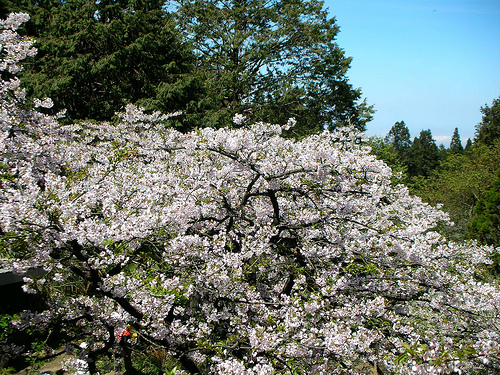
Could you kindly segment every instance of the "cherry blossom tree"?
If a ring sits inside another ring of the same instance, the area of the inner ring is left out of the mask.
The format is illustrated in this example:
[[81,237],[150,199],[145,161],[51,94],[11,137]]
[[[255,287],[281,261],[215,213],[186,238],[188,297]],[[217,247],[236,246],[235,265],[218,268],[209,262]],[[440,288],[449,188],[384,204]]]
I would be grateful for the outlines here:
[[[147,114],[138,107],[128,106],[119,123],[84,123],[64,125],[42,112],[49,99],[26,103],[19,81],[14,78],[1,81],[0,149],[2,182],[0,199],[3,266],[21,274],[31,267],[44,267],[44,276],[25,278],[24,291],[43,296],[47,308],[42,311],[24,311],[13,323],[14,329],[47,331],[55,327],[68,343],[78,344],[84,368],[95,374],[95,360],[111,351],[126,329],[135,345],[163,351],[178,362],[177,374],[326,374],[367,373],[405,374],[498,373],[500,369],[500,289],[497,282],[486,279],[485,270],[499,250],[473,242],[451,243],[432,230],[439,223],[449,221],[446,214],[409,195],[407,187],[391,184],[392,171],[360,141],[362,136],[347,128],[313,135],[298,141],[280,136],[295,123],[291,118],[286,125],[246,124],[245,116],[234,116],[243,126],[238,129],[201,129],[184,135],[164,125],[167,118],[174,115]],[[15,29],[28,16],[14,13],[1,23],[2,69],[15,74],[23,57],[34,52],[29,41],[16,34]],[[5,345],[3,351],[17,353],[27,349]]]

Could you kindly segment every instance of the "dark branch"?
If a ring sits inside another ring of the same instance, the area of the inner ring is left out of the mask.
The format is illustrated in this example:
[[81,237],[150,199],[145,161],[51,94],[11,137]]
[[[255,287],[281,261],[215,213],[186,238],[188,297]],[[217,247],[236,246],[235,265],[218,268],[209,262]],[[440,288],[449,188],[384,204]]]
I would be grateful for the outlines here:
[[280,223],[280,218],[279,207],[275,192],[274,190],[269,190],[268,193],[268,195],[271,201],[273,208],[274,214],[273,225],[276,226]]

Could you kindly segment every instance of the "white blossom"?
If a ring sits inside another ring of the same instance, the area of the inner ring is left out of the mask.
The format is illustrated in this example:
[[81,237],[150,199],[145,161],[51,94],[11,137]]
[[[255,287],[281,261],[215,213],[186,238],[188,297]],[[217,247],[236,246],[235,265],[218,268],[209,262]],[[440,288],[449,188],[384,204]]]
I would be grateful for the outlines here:
[[[499,367],[500,286],[477,278],[477,271],[488,265],[499,250],[472,242],[452,243],[433,230],[439,223],[448,223],[448,215],[410,195],[406,187],[391,184],[392,170],[355,141],[363,136],[348,128],[319,133],[297,141],[280,136],[282,132],[295,124],[293,118],[284,126],[263,123],[247,124],[245,115],[235,115],[234,121],[247,126],[240,129],[202,129],[184,135],[163,125],[166,118],[175,114],[147,114],[140,108],[128,105],[117,124],[102,123],[60,124],[57,118],[42,114],[32,107],[51,107],[49,98],[27,103],[18,79],[0,82],[0,154],[3,171],[13,178],[3,180],[0,192],[0,224],[8,257],[1,265],[19,273],[38,266],[45,272],[37,278],[27,277],[23,289],[30,294],[46,288],[51,292],[43,294],[47,309],[40,312],[24,311],[11,325],[19,330],[48,329],[55,324],[77,340],[92,335],[84,352],[93,353],[113,343],[133,319],[143,341],[168,348],[170,355],[179,357],[188,352],[192,361],[213,374],[270,374],[291,371],[292,366],[302,373],[321,374],[352,373],[369,363],[385,363],[392,373],[443,374],[476,372]],[[33,53],[32,41],[19,36],[15,30],[27,16],[15,15],[1,23],[2,68],[16,73],[22,60]],[[89,371],[84,359],[66,365],[75,371]]]

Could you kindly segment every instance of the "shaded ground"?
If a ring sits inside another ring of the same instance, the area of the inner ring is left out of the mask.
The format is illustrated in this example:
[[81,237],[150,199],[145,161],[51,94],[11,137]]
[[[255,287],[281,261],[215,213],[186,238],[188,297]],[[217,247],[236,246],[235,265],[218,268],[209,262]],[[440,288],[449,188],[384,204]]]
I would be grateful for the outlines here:
[[62,366],[62,362],[72,357],[68,353],[63,353],[56,357],[39,368],[33,369],[29,367],[17,373],[17,375],[27,375],[50,374],[55,374],[59,375],[63,374]]

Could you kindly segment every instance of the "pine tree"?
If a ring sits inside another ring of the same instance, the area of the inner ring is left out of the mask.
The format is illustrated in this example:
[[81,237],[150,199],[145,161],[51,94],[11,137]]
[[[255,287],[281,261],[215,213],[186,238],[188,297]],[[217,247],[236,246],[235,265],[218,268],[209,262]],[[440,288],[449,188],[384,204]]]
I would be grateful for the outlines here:
[[213,0],[205,1],[179,0],[177,11],[179,27],[185,30],[194,47],[199,59],[198,73],[206,84],[207,96],[203,105],[202,124],[217,127],[228,125],[235,112],[244,113],[252,120],[259,120],[285,123],[289,117],[295,117],[298,123],[293,130],[297,136],[316,132],[342,124],[350,123],[361,129],[365,129],[365,124],[371,117],[371,109],[364,102],[360,103],[361,91],[352,87],[346,76],[351,61],[335,41],[339,29],[334,19],[328,18],[322,2],[315,0],[302,1],[298,0],[231,0],[227,1]]
[[497,177],[492,186],[491,189],[486,192],[483,198],[478,201],[474,209],[474,213],[468,225],[469,232],[468,235],[469,238],[477,239],[481,243],[496,246],[500,246],[500,173],[498,173]]
[[385,138],[384,141],[392,146],[398,156],[399,161],[405,166],[406,172],[410,163],[410,152],[412,144],[410,137],[410,133],[408,128],[404,121],[399,121],[394,124]]
[[148,109],[165,111],[186,110],[195,100],[199,88],[195,78],[190,73],[194,62],[192,52],[182,41],[170,17],[163,8],[161,1],[109,0],[47,0],[34,3],[27,1],[21,2],[17,9],[26,11],[32,15],[31,21],[27,26],[27,33],[36,38],[39,52],[35,59],[25,66],[22,76],[30,95],[34,97],[52,97],[55,110],[67,109],[68,119],[83,119],[108,120],[128,103],[134,103],[144,106]]
[[470,138],[468,138],[466,144],[465,148],[464,149],[465,152],[470,152],[472,149],[473,144]]
[[480,109],[483,115],[482,120],[476,127],[476,132],[474,141],[482,143],[486,145],[491,145],[496,141],[494,140],[500,139],[500,98],[494,100],[492,106],[490,107],[486,105]]
[[407,152],[410,148],[412,143],[410,138],[410,134],[409,130],[404,121],[399,121],[401,122],[397,122],[393,125],[385,139],[386,142],[391,143],[398,152],[402,154]]
[[458,130],[458,128],[455,128],[451,141],[450,146],[450,148],[449,148],[452,153],[463,153],[464,149],[461,142],[460,137]]
[[439,165],[439,149],[433,138],[430,130],[422,130],[419,136],[414,139],[410,152],[409,169],[409,174],[411,177],[420,176],[428,177],[433,170]]

